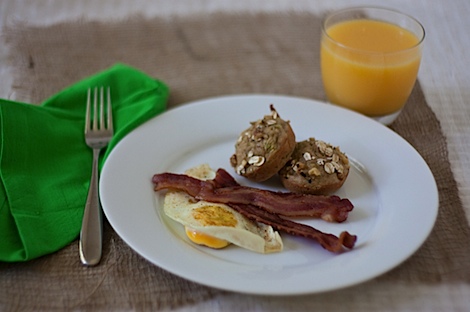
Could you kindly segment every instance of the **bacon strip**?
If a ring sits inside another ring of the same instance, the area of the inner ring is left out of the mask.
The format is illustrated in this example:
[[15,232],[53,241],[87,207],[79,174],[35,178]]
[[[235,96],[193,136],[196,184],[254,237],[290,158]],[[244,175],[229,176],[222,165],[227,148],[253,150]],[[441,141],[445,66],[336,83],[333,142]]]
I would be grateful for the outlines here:
[[[221,187],[219,183],[215,180],[201,180],[181,174],[167,173],[163,173],[154,175],[152,181],[155,186],[155,191],[166,189],[176,189],[187,193],[197,199],[212,202],[227,204],[231,204],[253,205],[269,212],[288,217],[316,217],[331,222],[342,222],[346,220],[349,212],[354,208],[350,201],[346,199],[342,199],[337,196],[323,196],[303,194],[276,192],[232,184]],[[219,168],[218,173],[223,175],[225,180],[230,175],[224,170]]]
[[[357,239],[357,235],[352,235],[346,231],[344,231],[340,234],[339,238],[335,235],[322,232],[310,226],[282,218],[275,214],[257,208],[251,205],[234,204],[230,203],[230,207],[246,217],[252,220],[272,226],[276,230],[285,232],[292,235],[301,236],[315,240],[325,249],[332,252],[340,252],[344,250],[343,246],[349,249],[353,248]],[[216,183],[217,187],[223,187],[239,185],[234,178],[223,169],[219,169],[214,180],[212,180]]]
[[315,240],[325,249],[332,252],[340,252],[344,250],[343,246],[349,249],[354,247],[357,237],[356,235],[352,235],[346,231],[344,231],[340,234],[339,238],[335,235],[322,232],[310,226],[282,218],[277,215],[257,208],[251,205],[235,204],[230,203],[230,207],[246,217],[252,220],[272,226],[276,230],[285,232],[292,235],[301,236]]
[[[325,249],[332,252],[341,252],[345,247],[350,249],[354,247],[357,237],[345,231],[340,234],[339,238],[332,234],[324,233],[310,226],[282,218],[277,214],[264,209],[260,209],[256,206],[249,203],[238,203],[233,201],[225,203],[249,219],[269,225],[279,231],[316,240]],[[156,191],[169,188],[180,190],[185,192],[196,198],[201,192],[205,194],[211,192],[215,192],[221,189],[234,189],[235,187],[242,188],[230,174],[223,169],[219,169],[214,180],[203,181],[184,175],[166,173],[155,175],[153,179]],[[205,198],[198,198],[211,202],[215,201]]]

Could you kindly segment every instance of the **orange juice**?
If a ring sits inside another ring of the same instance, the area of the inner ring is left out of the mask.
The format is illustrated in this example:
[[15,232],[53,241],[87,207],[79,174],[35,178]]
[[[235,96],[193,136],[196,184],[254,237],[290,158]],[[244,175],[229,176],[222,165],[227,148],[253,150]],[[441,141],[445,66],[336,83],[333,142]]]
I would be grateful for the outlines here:
[[421,58],[420,38],[406,29],[390,23],[371,19],[354,19],[346,21],[339,22],[324,29],[321,46],[321,59],[322,77],[326,93],[330,102],[344,106],[369,116],[382,116],[391,114],[398,111],[402,108],[410,94],[417,76]]

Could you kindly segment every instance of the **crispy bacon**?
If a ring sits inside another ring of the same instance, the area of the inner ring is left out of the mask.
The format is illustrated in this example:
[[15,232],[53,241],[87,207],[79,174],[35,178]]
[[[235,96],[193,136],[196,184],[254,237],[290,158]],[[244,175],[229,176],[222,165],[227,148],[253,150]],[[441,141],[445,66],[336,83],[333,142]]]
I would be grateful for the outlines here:
[[[354,247],[357,237],[345,231],[341,233],[339,237],[332,234],[324,233],[310,226],[285,219],[277,214],[265,209],[261,209],[252,203],[246,201],[238,202],[234,199],[227,201],[223,198],[224,202],[212,200],[206,195],[212,192],[216,193],[220,190],[228,190],[232,191],[246,188],[255,192],[262,190],[240,186],[232,176],[223,169],[218,169],[215,179],[204,181],[193,178],[186,175],[173,174],[169,173],[158,174],[153,177],[153,181],[156,191],[169,188],[183,191],[198,199],[213,202],[225,203],[241,214],[248,218],[271,226],[275,229],[283,232],[316,240],[325,249],[332,252],[341,252],[345,247],[349,249]],[[295,202],[298,197],[293,197]],[[309,197],[316,197],[311,194]],[[272,193],[268,191],[267,195]],[[276,191],[274,194],[279,195]],[[281,196],[282,200],[285,197]],[[222,193],[227,194],[227,192]]]
[[[344,231],[340,234],[339,238],[335,235],[322,232],[310,226],[285,219],[277,215],[255,207],[256,206],[229,203],[230,207],[246,217],[252,220],[272,226],[274,229],[288,233],[292,235],[301,236],[315,240],[325,249],[332,252],[339,252],[343,251],[344,247],[351,249],[353,248],[357,239],[357,235],[352,235],[346,231]],[[217,187],[223,187],[239,185],[234,178],[223,169],[219,169],[214,180],[212,180],[216,183]]]
[[[314,217],[333,222],[342,222],[346,220],[349,212],[354,208],[350,201],[346,199],[342,199],[337,196],[324,196],[292,193],[288,192],[277,192],[232,184],[221,187],[220,183],[216,180],[201,180],[181,174],[167,173],[163,173],[154,175],[152,181],[155,186],[155,191],[171,188],[186,192],[197,199],[211,202],[231,204],[253,205],[269,212],[288,217]],[[218,175],[223,175],[223,179],[228,179],[227,175],[230,176],[225,170],[219,168]]]
[[259,209],[251,205],[235,204],[231,203],[227,205],[246,217],[252,220],[272,226],[276,230],[285,232],[297,236],[301,236],[315,240],[325,249],[332,252],[340,252],[344,250],[343,246],[349,249],[354,247],[357,237],[345,231],[340,234],[339,238],[335,235],[322,232],[310,226],[285,219],[275,214]]

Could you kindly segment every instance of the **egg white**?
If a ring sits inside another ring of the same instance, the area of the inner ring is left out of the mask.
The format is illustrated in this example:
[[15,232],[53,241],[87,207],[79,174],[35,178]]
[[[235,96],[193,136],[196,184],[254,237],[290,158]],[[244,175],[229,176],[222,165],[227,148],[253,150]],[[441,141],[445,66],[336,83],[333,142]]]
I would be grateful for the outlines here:
[[[229,242],[233,244],[252,251],[260,253],[281,252],[283,248],[282,240],[278,232],[273,230],[271,226],[250,220],[226,205],[195,200],[192,196],[180,191],[168,191],[164,200],[164,211],[167,216],[187,227],[200,232]],[[215,173],[206,163],[186,171],[187,174],[200,179],[210,179],[214,177]]]

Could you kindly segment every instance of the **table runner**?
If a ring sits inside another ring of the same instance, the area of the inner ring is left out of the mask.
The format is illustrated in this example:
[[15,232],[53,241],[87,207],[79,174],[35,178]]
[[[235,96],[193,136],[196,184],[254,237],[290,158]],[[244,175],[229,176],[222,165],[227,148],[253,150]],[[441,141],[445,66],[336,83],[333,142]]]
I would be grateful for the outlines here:
[[[5,40],[9,44],[14,79],[13,92],[15,99],[27,102],[38,103],[66,86],[117,62],[123,62],[136,67],[166,82],[171,90],[169,106],[174,107],[192,100],[227,94],[254,93],[283,94],[325,100],[321,82],[319,60],[320,16],[304,13],[253,14],[249,15],[219,13],[202,16],[145,19],[139,16],[107,23],[80,21],[64,23],[43,27],[15,24],[5,28]],[[449,163],[445,138],[436,117],[427,104],[418,82],[405,109],[391,128],[412,144],[428,163],[437,181],[440,198],[439,216],[430,237],[415,254],[401,265],[376,279],[354,287],[319,295],[304,296],[295,303],[288,300],[233,294],[190,282],[166,272],[143,259],[129,248],[106,222],[104,258],[101,265],[95,268],[87,268],[80,265],[77,253],[77,241],[57,253],[30,262],[13,264],[0,263],[0,308],[38,310],[58,309],[149,310],[185,309],[205,301],[224,302],[233,310],[243,307],[242,302],[248,302],[248,307],[261,309],[269,307],[268,302],[275,302],[275,306],[289,309],[310,306],[333,309],[342,306],[337,297],[349,301],[348,308],[360,310],[382,308],[412,294],[409,289],[419,292],[438,284],[453,286],[470,282],[470,232]]]

